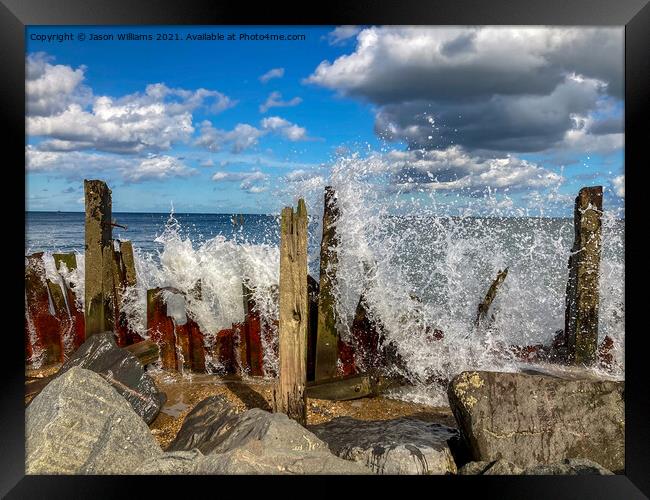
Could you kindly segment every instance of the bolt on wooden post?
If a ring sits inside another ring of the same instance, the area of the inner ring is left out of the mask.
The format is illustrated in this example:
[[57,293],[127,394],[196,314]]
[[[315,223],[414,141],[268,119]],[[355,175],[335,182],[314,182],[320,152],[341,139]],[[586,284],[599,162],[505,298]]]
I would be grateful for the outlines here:
[[85,333],[86,339],[92,335],[113,329],[113,264],[112,231],[111,220],[112,212],[111,191],[103,181],[97,180],[84,180],[85,200]]
[[300,198],[296,212],[290,207],[285,207],[282,212],[281,223],[279,298],[279,380],[273,394],[274,411],[284,413],[304,426],[306,422],[306,388],[308,300],[307,287],[307,212],[304,200]]
[[335,190],[330,186],[326,186],[324,197],[323,232],[321,241],[320,262],[320,275],[318,309],[317,338],[315,368],[315,380],[331,378],[337,376],[338,344],[338,334],[336,326],[335,309],[335,300],[332,289],[335,284],[338,260],[337,255],[338,238],[336,226],[339,216]]
[[596,359],[598,335],[599,279],[602,231],[602,186],[582,188],[575,201],[574,218],[575,239],[569,260],[569,275],[566,292],[565,333],[569,349],[569,359],[575,364],[591,365]]

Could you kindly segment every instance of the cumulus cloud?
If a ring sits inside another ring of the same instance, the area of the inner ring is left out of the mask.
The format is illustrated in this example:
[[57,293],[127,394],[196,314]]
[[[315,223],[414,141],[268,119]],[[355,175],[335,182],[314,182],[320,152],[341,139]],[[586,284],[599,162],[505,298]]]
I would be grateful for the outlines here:
[[84,77],[84,68],[73,69],[63,65],[53,65],[47,56],[40,54],[27,57],[28,74],[26,84],[27,90],[28,114],[26,118],[26,133],[33,137],[43,137],[40,148],[55,151],[68,151],[92,149],[98,151],[126,154],[157,153],[171,148],[174,143],[187,142],[195,131],[192,122],[192,112],[201,106],[211,113],[217,113],[235,105],[235,101],[217,91],[201,88],[194,90],[171,88],[162,83],[149,84],[144,91],[116,98],[105,96],[94,96],[90,90],[82,84]]
[[262,113],[266,113],[270,109],[274,107],[290,107],[298,105],[302,102],[302,98],[298,97],[295,97],[287,101],[283,101],[281,93],[277,91],[274,91],[268,96],[266,102],[259,106],[259,111]]
[[305,81],[335,90],[340,94],[359,98],[376,105],[375,132],[388,140],[405,141],[412,148],[445,148],[459,143],[468,149],[498,151],[541,151],[558,143],[573,126],[572,115],[588,116],[607,95],[619,99],[623,94],[623,31],[618,28],[516,28],[494,27],[468,28],[432,28],[372,27],[359,32],[355,51],[332,62],[323,61]]
[[240,153],[257,145],[261,136],[271,133],[279,135],[291,141],[299,141],[308,139],[306,129],[280,117],[274,116],[262,119],[258,128],[249,124],[239,123],[232,130],[228,131],[215,128],[209,120],[201,122],[200,133],[194,144],[206,148],[211,151],[219,151],[225,146],[230,145],[232,153]]
[[201,123],[200,133],[199,138],[195,141],[195,145],[204,147],[211,151],[218,151],[222,149],[224,145],[230,144],[232,153],[239,153],[256,145],[260,137],[264,135],[264,131],[248,124],[240,123],[235,126],[232,130],[228,131],[215,128],[210,121],[206,120]]
[[212,176],[212,180],[216,182],[240,182],[240,189],[249,193],[258,193],[266,191],[268,188],[268,183],[270,176],[260,171],[253,171],[249,172],[217,172]]
[[123,179],[128,182],[140,182],[148,180],[164,180],[177,177],[188,177],[196,174],[196,170],[188,167],[177,159],[166,155],[153,155],[139,162],[135,168],[122,171]]
[[351,25],[345,25],[343,26],[338,26],[332,31],[327,34],[327,40],[330,45],[340,45],[351,38],[355,37],[361,30],[361,28],[357,26]]
[[263,129],[277,133],[291,141],[299,141],[307,139],[307,133],[306,129],[277,116],[265,118],[260,122]]
[[25,88],[27,113],[30,115],[45,116],[63,111],[71,104],[86,105],[92,100],[92,90],[82,83],[85,77],[85,66],[80,66],[74,70],[71,66],[51,64],[54,58],[42,52],[27,55],[26,64],[26,84]]
[[273,68],[265,73],[259,77],[259,79],[262,83],[266,83],[270,80],[274,78],[281,78],[284,76],[285,70],[284,68]]
[[144,158],[80,151],[67,152],[55,151],[43,151],[30,145],[26,147],[26,167],[28,171],[35,172],[56,173],[71,180],[76,180],[93,175],[115,176],[127,183],[133,183],[156,180],[164,180],[172,178],[188,177],[197,174],[196,170],[185,165],[179,159],[166,155],[149,155]]

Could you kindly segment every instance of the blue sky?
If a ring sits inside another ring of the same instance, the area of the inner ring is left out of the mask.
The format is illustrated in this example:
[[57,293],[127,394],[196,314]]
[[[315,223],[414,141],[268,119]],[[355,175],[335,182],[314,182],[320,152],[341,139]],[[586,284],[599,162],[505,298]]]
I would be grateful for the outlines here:
[[[27,210],[83,211],[83,178],[102,178],[112,187],[114,211],[168,212],[172,201],[177,212],[271,213],[285,205],[285,186],[313,181],[324,184],[337,157],[358,153],[358,164],[369,161],[383,169],[377,189],[430,198],[475,199],[487,192],[497,192],[506,207],[547,207],[547,215],[571,215],[573,198],[582,185],[603,184],[608,207],[623,207],[624,194],[622,117],[623,29],[398,28],[386,27],[119,27],[36,27],[27,29],[27,143],[26,152]],[[305,40],[184,40],[188,33],[302,34]],[[88,40],[92,34],[173,34],[182,40]],[[46,40],[46,36],[71,33],[73,41]]]

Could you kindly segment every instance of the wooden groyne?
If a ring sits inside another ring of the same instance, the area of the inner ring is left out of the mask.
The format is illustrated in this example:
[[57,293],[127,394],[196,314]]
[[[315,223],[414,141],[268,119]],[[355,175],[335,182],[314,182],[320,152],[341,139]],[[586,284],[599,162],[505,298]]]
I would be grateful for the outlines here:
[[[203,331],[198,318],[193,316],[191,304],[204,300],[200,279],[187,293],[167,286],[148,290],[146,302],[146,336],[132,330],[123,307],[124,297],[138,284],[132,242],[112,239],[112,227],[121,225],[112,220],[111,190],[101,180],[84,181],[86,197],[84,308],[80,303],[78,292],[68,275],[78,267],[75,253],[57,253],[52,256],[58,279],[46,276],[43,252],[26,256],[25,356],[28,369],[60,364],[91,335],[108,330],[115,332],[118,345],[134,350],[144,364],[155,363],[163,369],[171,371],[277,378],[276,408],[300,422],[304,422],[304,399],[306,394],[317,394],[321,397],[344,398],[374,394],[391,384],[380,375],[392,367],[405,365],[394,345],[387,343],[386,334],[366,295],[372,281],[370,276],[360,297],[350,329],[351,336],[345,342],[340,333],[345,320],[336,316],[336,297],[339,207],[335,190],[329,186],[325,190],[321,250],[320,283],[307,274],[306,233],[307,215],[304,200],[300,199],[297,210],[287,207],[282,211],[280,255],[280,284],[271,291],[279,304],[279,319],[269,322],[262,314],[255,300],[256,292],[246,280],[242,282],[243,320],[215,332]],[[608,337],[598,346],[598,294],[602,215],[602,187],[582,188],[576,200],[574,215],[575,239],[571,252],[566,293],[565,330],[558,331],[552,344],[502,346],[497,354],[525,361],[547,361],[569,364],[612,366],[614,342]],[[508,268],[498,273],[478,307],[475,326],[479,333],[492,322],[490,310],[507,276]],[[443,341],[445,332],[427,325],[426,337],[432,342]],[[185,318],[174,317],[169,307],[170,299],[182,305],[185,311]],[[431,380],[446,384],[444,377],[433,376]]]

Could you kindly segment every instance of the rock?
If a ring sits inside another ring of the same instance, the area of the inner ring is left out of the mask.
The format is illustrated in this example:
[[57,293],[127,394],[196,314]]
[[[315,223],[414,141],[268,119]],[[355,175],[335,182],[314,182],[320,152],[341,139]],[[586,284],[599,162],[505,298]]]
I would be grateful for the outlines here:
[[595,379],[591,374],[572,371],[570,377],[563,377],[559,370],[555,377],[550,370],[544,374],[505,373],[493,372],[463,372],[453,379],[447,389],[450,405],[474,460],[491,462],[502,458],[524,468],[542,464],[558,463],[567,458],[583,458],[592,460],[615,472],[624,470],[624,382]]
[[[150,474],[164,473],[177,466],[187,474],[369,474],[369,470],[358,464],[334,456],[323,441],[293,420],[280,413],[271,413],[257,408],[238,414],[221,396],[213,396],[199,403],[187,416],[176,438],[168,448],[169,453],[143,464],[139,471]],[[199,453],[192,456],[187,453]]]
[[483,473],[491,464],[491,462],[483,461],[473,461],[465,464],[458,469],[458,475],[479,475]]
[[130,474],[145,460],[162,455],[162,451],[151,434],[147,425],[133,410],[127,401],[100,375],[79,367],[72,367],[47,385],[26,409],[26,474]]
[[502,459],[500,459],[490,464],[482,473],[482,475],[519,475],[523,473],[522,469],[516,465],[512,463]]
[[585,459],[568,459],[560,463],[545,465],[539,465],[531,467],[525,469],[524,474],[531,475],[613,475],[613,473],[593,461]]
[[330,451],[342,458],[359,462],[378,474],[456,474],[456,465],[446,441],[456,434],[455,430],[440,424],[428,422],[406,417],[392,420],[380,421],[364,421],[346,417],[338,417],[328,422],[311,427],[314,433],[329,445]]
[[145,371],[138,359],[128,351],[117,346],[114,334],[110,332],[91,335],[63,365],[57,375],[61,375],[76,366],[91,370],[99,374],[113,386],[129,403],[135,412],[139,415],[149,424],[155,419],[166,399],[165,394],[158,391],[153,380]]
[[221,395],[209,397],[198,403],[184,419],[182,426],[173,442],[168,446],[167,451],[179,451],[197,449],[205,455],[213,452],[225,437],[225,435],[239,420],[232,405]]

